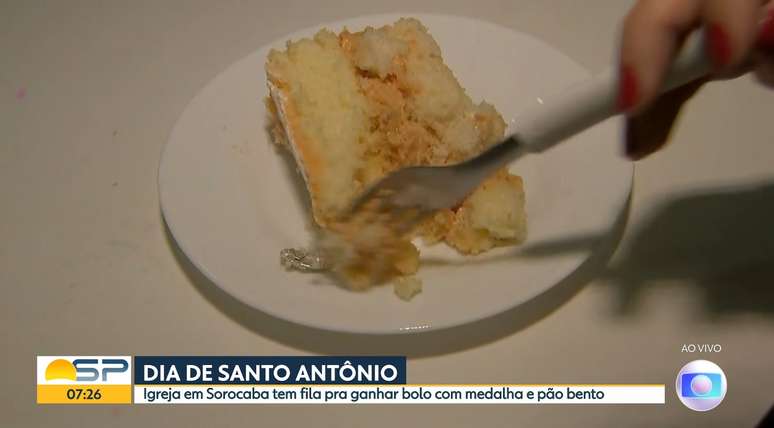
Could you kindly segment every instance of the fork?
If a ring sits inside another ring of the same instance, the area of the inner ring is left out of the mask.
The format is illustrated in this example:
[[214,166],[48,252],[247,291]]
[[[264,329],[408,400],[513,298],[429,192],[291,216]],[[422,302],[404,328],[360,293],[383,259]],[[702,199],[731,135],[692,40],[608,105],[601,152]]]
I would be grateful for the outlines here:
[[[421,220],[439,210],[456,206],[493,173],[527,154],[540,153],[555,146],[569,137],[618,114],[616,106],[617,90],[616,73],[612,70],[608,70],[573,87],[554,98],[540,103],[518,116],[518,131],[480,154],[460,163],[446,166],[412,166],[395,171],[370,186],[357,197],[341,218],[345,221],[361,215],[374,216],[374,212],[379,213],[379,218],[387,221],[395,232],[401,234],[408,232]],[[693,33],[687,40],[668,72],[662,89],[663,93],[708,75],[712,69],[711,63],[705,53],[705,41],[698,31]]]

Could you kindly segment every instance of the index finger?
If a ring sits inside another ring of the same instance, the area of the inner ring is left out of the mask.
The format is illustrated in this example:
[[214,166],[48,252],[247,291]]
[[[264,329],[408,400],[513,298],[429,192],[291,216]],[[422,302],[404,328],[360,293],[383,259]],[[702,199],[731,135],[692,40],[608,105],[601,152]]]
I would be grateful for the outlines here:
[[621,43],[620,58],[619,92],[618,105],[619,109],[630,113],[638,111],[658,97],[661,83],[679,43],[687,33],[698,25],[702,6],[700,0],[641,0],[634,6],[625,19]]

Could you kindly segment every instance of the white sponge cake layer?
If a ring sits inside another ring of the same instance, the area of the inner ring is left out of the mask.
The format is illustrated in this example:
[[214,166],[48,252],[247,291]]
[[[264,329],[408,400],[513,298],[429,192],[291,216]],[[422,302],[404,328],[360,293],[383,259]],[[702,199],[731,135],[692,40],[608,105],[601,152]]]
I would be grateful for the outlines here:
[[368,103],[358,86],[356,73],[351,63],[339,46],[337,36],[327,31],[321,31],[312,39],[305,39],[289,45],[285,52],[271,51],[267,65],[267,70],[273,99],[282,118],[283,124],[310,191],[315,218],[319,224],[325,224],[351,201],[358,189],[353,184],[355,174],[362,166],[361,136],[368,130]]

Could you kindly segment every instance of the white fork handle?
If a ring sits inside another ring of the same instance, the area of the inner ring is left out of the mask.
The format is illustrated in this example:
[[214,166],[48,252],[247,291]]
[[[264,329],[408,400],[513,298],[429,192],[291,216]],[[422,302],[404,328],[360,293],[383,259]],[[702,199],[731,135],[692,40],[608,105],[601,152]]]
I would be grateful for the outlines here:
[[[619,113],[616,104],[618,92],[616,71],[611,69],[587,80],[554,97],[544,100],[542,104],[537,104],[516,117],[516,135],[524,145],[527,152],[541,152],[550,148],[569,137]],[[705,52],[705,42],[701,32],[696,31],[689,37],[667,73],[662,93],[686,84],[710,73],[712,68],[711,63]]]

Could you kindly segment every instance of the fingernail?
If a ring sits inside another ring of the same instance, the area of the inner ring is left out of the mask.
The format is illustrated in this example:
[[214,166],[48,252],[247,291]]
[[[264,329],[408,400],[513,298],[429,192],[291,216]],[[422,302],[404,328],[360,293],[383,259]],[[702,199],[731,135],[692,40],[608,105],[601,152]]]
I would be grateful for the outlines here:
[[626,65],[622,65],[620,69],[619,78],[619,89],[617,103],[617,107],[619,111],[626,112],[635,106],[638,100],[639,94],[638,82],[633,67]]
[[768,13],[765,19],[762,24],[758,37],[756,44],[757,48],[763,50],[770,51],[774,51],[774,7]]
[[708,53],[716,69],[717,68],[723,68],[730,64],[732,54],[731,49],[730,40],[725,30],[719,24],[711,24],[707,29]]

